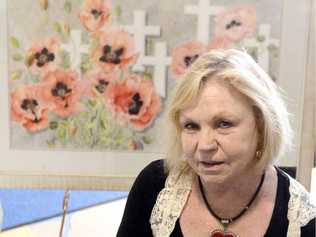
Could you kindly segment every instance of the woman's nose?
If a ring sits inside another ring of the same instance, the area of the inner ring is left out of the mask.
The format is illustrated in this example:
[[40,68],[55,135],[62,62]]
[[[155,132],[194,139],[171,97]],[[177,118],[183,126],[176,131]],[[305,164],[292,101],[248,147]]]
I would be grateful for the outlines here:
[[216,138],[215,132],[212,130],[209,129],[205,131],[201,131],[199,139],[199,142],[198,147],[200,151],[211,151],[217,149],[218,145]]

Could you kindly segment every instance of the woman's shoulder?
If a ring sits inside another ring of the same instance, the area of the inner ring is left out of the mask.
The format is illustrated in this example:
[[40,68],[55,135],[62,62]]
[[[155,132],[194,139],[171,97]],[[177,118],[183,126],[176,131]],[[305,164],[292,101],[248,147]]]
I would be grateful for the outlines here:
[[164,179],[168,176],[167,175],[165,171],[164,161],[163,159],[159,159],[151,162],[146,166],[142,170],[139,175],[140,176],[144,176],[147,178],[153,178],[155,179],[160,178]]
[[316,217],[316,203],[312,199],[310,194],[305,188],[305,187],[296,180],[289,175],[279,169],[278,170],[280,177],[288,183],[289,200],[288,205],[288,217],[289,221],[301,227],[306,225],[312,220]]
[[164,164],[164,160],[161,159],[150,162],[145,168],[144,167],[137,177],[134,183],[134,186],[138,186],[143,188],[141,189],[153,188],[158,189],[157,191],[163,188],[167,175],[165,171]]

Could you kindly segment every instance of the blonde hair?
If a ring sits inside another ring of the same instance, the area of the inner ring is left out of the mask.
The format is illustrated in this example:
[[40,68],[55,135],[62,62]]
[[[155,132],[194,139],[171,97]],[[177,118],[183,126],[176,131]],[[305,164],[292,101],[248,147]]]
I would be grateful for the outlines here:
[[168,126],[169,142],[169,146],[166,158],[166,166],[167,170],[179,167],[184,167],[189,168],[184,159],[182,159],[181,130],[179,123],[179,112],[191,105],[197,98],[206,81],[213,80],[224,80],[235,89],[248,98],[253,107],[259,133],[259,144],[261,156],[257,163],[257,167],[260,171],[271,161],[281,156],[285,151],[291,147],[292,131],[289,120],[289,115],[279,89],[267,73],[265,73],[251,57],[247,53],[233,49],[227,50],[213,50],[200,56],[187,70],[183,78],[179,78],[171,100],[169,105],[168,116],[169,128]]

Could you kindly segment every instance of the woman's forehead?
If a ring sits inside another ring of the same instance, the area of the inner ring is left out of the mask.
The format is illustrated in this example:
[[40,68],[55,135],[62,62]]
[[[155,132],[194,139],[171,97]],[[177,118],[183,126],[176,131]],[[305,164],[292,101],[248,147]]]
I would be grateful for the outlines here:
[[246,113],[253,112],[253,109],[249,99],[227,83],[220,83],[216,81],[209,81],[202,87],[200,92],[197,98],[187,107],[180,111],[180,115],[192,115],[201,113],[206,114],[208,113],[220,116],[221,115],[228,115],[232,116],[241,113]]

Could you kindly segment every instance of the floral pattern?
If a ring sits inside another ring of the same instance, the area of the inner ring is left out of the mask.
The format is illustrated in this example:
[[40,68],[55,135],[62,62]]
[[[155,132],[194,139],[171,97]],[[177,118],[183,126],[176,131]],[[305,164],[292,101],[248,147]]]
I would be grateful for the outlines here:
[[215,37],[226,38],[234,42],[239,41],[246,37],[255,32],[256,26],[256,11],[254,7],[250,6],[237,6],[227,11],[224,11],[216,16],[215,21]]
[[[174,77],[177,78],[184,74],[187,68],[202,54],[208,51],[221,48],[223,49],[243,47],[243,40],[255,33],[256,29],[256,10],[254,6],[248,5],[238,5],[228,9],[226,9],[216,15],[215,19],[214,36],[206,46],[203,43],[196,40],[189,41],[178,45],[172,49],[171,58],[172,56],[171,67],[171,71]],[[252,48],[246,48],[248,52],[255,57],[257,52]],[[256,38],[260,41],[260,36]]]
[[98,42],[98,48],[94,51],[92,56],[95,63],[105,71],[109,72],[113,71],[117,69],[125,69],[126,67],[135,63],[138,57],[138,53],[136,53],[135,48],[134,41],[130,34],[122,30],[113,28],[105,31],[96,33],[95,35]]
[[[137,61],[139,54],[136,50],[133,36],[112,22],[112,0],[83,0],[79,7],[74,7],[75,2],[65,1],[63,10],[68,14],[77,11],[62,23],[62,20],[53,22],[52,27],[56,32],[24,46],[18,38],[11,36],[10,40],[12,53],[11,57],[14,64],[18,70],[14,71],[11,76],[12,84],[10,101],[11,105],[11,118],[15,128],[23,128],[35,137],[40,131],[50,138],[45,141],[49,148],[78,146],[84,148],[92,148],[141,150],[153,141],[152,136],[146,133],[160,114],[162,100],[154,89],[152,74],[147,72],[134,74],[131,69]],[[73,29],[73,21],[68,21],[75,14],[78,27],[82,26],[81,39],[89,46],[85,53],[80,54],[80,65],[73,63],[72,51],[79,50],[76,41],[70,33]],[[50,11],[51,4],[40,6],[43,11]],[[46,19],[48,25],[51,19]],[[116,15],[118,10],[116,5]]]
[[60,46],[60,41],[55,37],[51,37],[44,39],[34,43],[27,52],[26,59],[26,64],[30,69],[31,73],[35,75],[37,75],[47,71],[52,70],[57,67],[56,66],[57,56],[56,54]]
[[[10,108],[13,131],[16,136],[23,132],[31,132],[34,139],[48,138],[44,144],[51,148],[62,147],[70,148],[77,147],[89,149],[99,148],[104,149],[137,150],[147,149],[157,138],[152,129],[160,115],[165,101],[158,94],[154,85],[157,79],[151,66],[144,65],[144,71],[138,71],[134,65],[144,61],[138,61],[144,52],[138,52],[134,36],[127,32],[123,26],[128,24],[121,19],[124,6],[111,0],[83,0],[77,1],[67,0],[60,4],[53,4],[47,1],[39,1],[41,10],[46,12],[40,25],[41,32],[32,39],[27,37],[20,39],[15,35],[9,35],[10,51]],[[173,78],[181,77],[192,63],[202,54],[210,50],[220,48],[241,47],[245,39],[253,35],[256,31],[256,12],[254,7],[249,5],[238,5],[226,9],[215,16],[214,26],[211,30],[212,36],[208,42],[201,42],[195,39],[187,39],[174,45],[168,45],[171,56],[170,70]],[[155,51],[154,40],[147,35],[146,41],[145,54],[149,56]],[[53,11],[64,12],[66,17],[61,17],[54,19]],[[80,63],[74,59],[73,55],[81,56]],[[70,34],[74,31],[80,32],[80,38],[73,38],[79,34]],[[264,42],[264,37],[255,36],[258,41]],[[255,48],[251,48],[254,55],[258,53]]]
[[82,6],[79,16],[80,21],[83,25],[88,31],[94,32],[101,29],[109,20],[111,15],[111,2],[108,0],[86,0]]
[[143,130],[151,124],[153,120],[160,110],[160,101],[159,96],[155,93],[153,85],[151,81],[147,80],[143,80],[139,76],[134,74],[126,77],[123,81],[109,85],[108,89],[106,94],[108,103],[112,111],[119,117],[127,121],[137,130]]
[[107,73],[99,69],[95,69],[97,70],[92,71],[86,76],[86,80],[83,81],[85,89],[85,91],[84,95],[88,96],[89,97],[105,97],[106,92],[110,83],[114,83],[119,80],[119,72]]
[[49,105],[41,98],[40,94],[41,88],[36,86],[30,85],[22,86],[14,90],[11,94],[11,116],[12,120],[17,122],[27,129],[32,132],[36,132],[45,129],[48,125],[49,122],[48,117]]
[[79,111],[79,100],[81,97],[83,89],[78,79],[77,75],[73,72],[67,72],[59,69],[54,71],[48,72],[42,79],[42,98],[46,101],[52,105],[52,111],[61,117],[66,117]]
[[172,59],[171,65],[171,69],[172,71],[175,76],[179,76],[185,73],[186,70],[202,53],[206,52],[206,46],[202,43],[198,41],[191,41],[180,45],[174,48],[171,55]]

